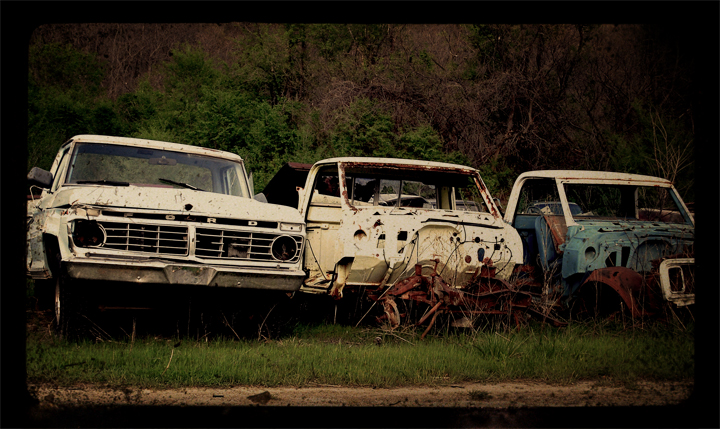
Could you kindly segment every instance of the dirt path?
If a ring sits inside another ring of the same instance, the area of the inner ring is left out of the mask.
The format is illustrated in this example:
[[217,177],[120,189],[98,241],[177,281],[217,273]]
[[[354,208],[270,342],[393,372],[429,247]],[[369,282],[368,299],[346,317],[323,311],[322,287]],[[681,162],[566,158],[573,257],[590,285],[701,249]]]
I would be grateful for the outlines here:
[[[61,387],[51,384],[29,384],[30,404],[24,415],[25,422],[17,427],[240,427],[520,427],[601,427],[634,426],[617,416],[631,414],[646,427],[685,427],[688,418],[697,414],[697,407],[684,406],[694,389],[694,380],[653,382],[645,381],[623,385],[613,384],[603,379],[564,385],[527,381],[495,383],[462,383],[433,387],[412,387],[384,389],[342,387],[338,386],[276,387],[271,388],[247,386],[227,388],[138,389],[133,387],[113,388],[97,385],[80,385]],[[28,324],[38,330],[47,324]]]
[[190,388],[163,390],[126,388],[122,389],[83,385],[66,388],[55,387],[50,385],[30,385],[29,390],[41,409],[55,409],[69,407],[115,405],[192,406],[221,406],[314,407],[478,407],[484,408],[650,406],[677,405],[688,399],[693,389],[693,382],[640,382],[626,386],[613,386],[606,383],[593,381],[575,383],[571,385],[553,385],[535,382],[510,382],[490,384],[468,383],[439,387],[418,387],[383,389],[324,386],[296,388],[292,387],[263,388],[259,387],[209,388]]

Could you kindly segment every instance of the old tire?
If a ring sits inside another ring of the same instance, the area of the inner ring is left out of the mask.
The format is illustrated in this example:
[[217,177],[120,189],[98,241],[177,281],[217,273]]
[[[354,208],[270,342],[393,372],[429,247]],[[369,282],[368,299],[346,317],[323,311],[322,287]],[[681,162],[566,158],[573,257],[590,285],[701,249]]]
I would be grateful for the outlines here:
[[54,300],[54,309],[55,321],[54,326],[56,335],[61,338],[69,339],[77,337],[80,331],[80,299],[74,284],[64,276],[56,276]]
[[35,279],[33,287],[33,294],[34,298],[31,302],[36,311],[43,311],[52,310],[54,305],[55,285],[55,280]]

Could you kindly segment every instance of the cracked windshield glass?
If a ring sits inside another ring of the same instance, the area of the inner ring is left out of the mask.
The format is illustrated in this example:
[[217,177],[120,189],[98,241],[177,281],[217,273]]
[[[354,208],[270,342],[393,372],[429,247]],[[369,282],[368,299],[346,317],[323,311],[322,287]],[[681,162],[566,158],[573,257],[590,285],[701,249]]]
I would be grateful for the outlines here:
[[78,144],[74,152],[66,179],[65,184],[107,184],[115,186],[127,185],[145,187],[184,188],[249,198],[248,186],[245,182],[241,164],[228,160],[171,151],[105,144]]

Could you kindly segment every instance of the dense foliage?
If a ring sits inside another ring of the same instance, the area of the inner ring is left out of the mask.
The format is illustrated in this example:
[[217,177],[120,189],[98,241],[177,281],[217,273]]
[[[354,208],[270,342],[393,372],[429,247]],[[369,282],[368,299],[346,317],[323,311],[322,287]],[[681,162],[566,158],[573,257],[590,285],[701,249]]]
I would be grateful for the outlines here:
[[234,152],[246,159],[258,193],[285,161],[310,162],[333,156],[386,156],[462,163],[480,169],[490,189],[503,200],[518,173],[533,169],[585,169],[629,172],[662,176],[673,180],[688,201],[693,201],[694,110],[690,100],[693,61],[669,35],[649,25],[515,25],[259,24],[237,23],[229,24],[122,24],[46,25],[35,30],[29,50],[29,165],[48,169],[60,144],[72,135],[89,133],[139,137],[205,146]]

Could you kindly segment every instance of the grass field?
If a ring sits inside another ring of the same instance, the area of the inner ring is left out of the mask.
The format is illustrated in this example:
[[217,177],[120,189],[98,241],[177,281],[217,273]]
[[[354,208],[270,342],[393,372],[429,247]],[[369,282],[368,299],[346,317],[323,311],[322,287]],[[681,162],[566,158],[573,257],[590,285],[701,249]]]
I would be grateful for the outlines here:
[[29,334],[26,351],[28,381],[35,383],[49,382],[58,385],[92,383],[113,386],[131,385],[150,388],[196,386],[299,386],[324,385],[390,387],[421,385],[439,385],[464,381],[536,380],[554,383],[568,383],[578,380],[590,379],[631,385],[639,379],[676,380],[692,378],[694,374],[694,326],[657,323],[631,329],[611,324],[572,324],[564,329],[531,323],[519,330],[485,331],[449,330],[421,339],[422,328],[399,331],[328,324],[296,325],[289,334],[273,339],[204,338],[130,337],[118,340],[68,342],[49,335]]

